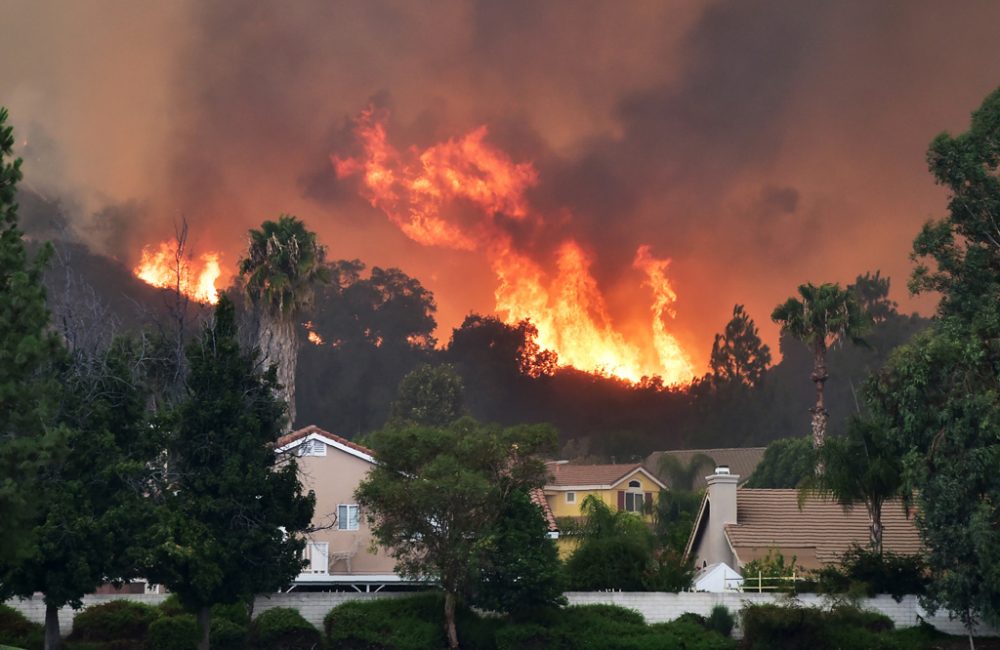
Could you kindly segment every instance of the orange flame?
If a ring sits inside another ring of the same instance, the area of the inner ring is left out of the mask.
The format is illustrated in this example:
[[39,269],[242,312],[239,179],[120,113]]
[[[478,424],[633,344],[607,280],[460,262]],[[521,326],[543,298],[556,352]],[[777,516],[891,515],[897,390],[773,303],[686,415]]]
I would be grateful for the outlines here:
[[214,252],[201,254],[197,270],[190,258],[185,256],[183,250],[178,251],[177,243],[173,241],[164,241],[155,248],[148,246],[143,246],[140,262],[133,270],[135,276],[154,287],[170,289],[175,289],[192,300],[204,303],[214,304],[218,302],[218,293],[216,283],[221,275],[220,254]]
[[[652,259],[647,246],[639,246],[634,266],[647,274],[647,284],[654,292],[652,332],[655,352],[630,342],[614,327],[601,292],[590,270],[591,261],[577,242],[568,238],[557,251],[555,272],[549,275],[536,261],[515,250],[510,237],[495,223],[499,214],[509,219],[542,221],[542,216],[532,212],[524,194],[539,179],[531,163],[516,163],[486,141],[487,127],[482,126],[461,137],[403,155],[389,144],[385,126],[387,115],[368,107],[357,119],[357,133],[364,149],[361,159],[330,156],[338,179],[359,174],[363,180],[362,193],[374,207],[381,209],[407,236],[421,244],[485,252],[499,281],[495,294],[496,309],[510,325],[528,318],[537,328],[539,346],[556,352],[562,364],[635,382],[646,376],[660,375],[668,385],[689,381],[694,373],[688,357],[667,328],[664,318],[673,316],[672,306],[676,297],[665,274],[669,261]],[[456,204],[474,206],[475,219],[454,209]]]

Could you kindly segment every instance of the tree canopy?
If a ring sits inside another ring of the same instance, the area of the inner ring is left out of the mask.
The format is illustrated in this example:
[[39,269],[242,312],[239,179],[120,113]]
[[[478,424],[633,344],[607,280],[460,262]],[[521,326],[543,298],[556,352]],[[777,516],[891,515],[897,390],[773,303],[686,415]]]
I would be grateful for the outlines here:
[[741,305],[734,305],[732,319],[728,322],[723,333],[715,335],[709,364],[711,371],[711,380],[717,384],[735,383],[746,386],[756,386],[763,376],[771,361],[770,349],[760,338],[757,327]]
[[476,574],[475,568],[494,543],[492,532],[512,505],[514,495],[545,484],[545,467],[536,455],[554,446],[554,432],[547,426],[522,426],[504,429],[494,425],[482,425],[467,417],[443,427],[415,426],[389,427],[373,433],[367,440],[378,462],[356,490],[356,498],[371,522],[374,538],[395,557],[397,572],[407,577],[435,579],[444,591],[446,631],[451,648],[459,646],[455,626],[456,601],[470,593]]

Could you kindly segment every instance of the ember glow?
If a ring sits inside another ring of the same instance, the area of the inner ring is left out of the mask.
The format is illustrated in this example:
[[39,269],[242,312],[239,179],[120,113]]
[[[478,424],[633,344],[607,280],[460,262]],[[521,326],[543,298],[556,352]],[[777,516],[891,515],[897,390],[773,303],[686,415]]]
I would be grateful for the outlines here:
[[155,247],[143,246],[140,263],[132,270],[135,276],[154,287],[179,290],[182,294],[193,300],[204,303],[214,304],[218,302],[218,292],[216,284],[221,274],[219,260],[220,254],[212,252],[202,254],[196,261],[185,255],[183,249],[179,251],[176,242],[166,241]]
[[654,350],[628,340],[613,324],[603,295],[590,270],[591,258],[575,239],[567,238],[556,251],[554,269],[549,270],[526,254],[515,249],[510,235],[499,226],[498,218],[541,223],[545,217],[532,210],[524,193],[539,180],[532,163],[518,163],[486,141],[488,131],[484,125],[460,137],[420,150],[397,151],[389,142],[385,126],[387,115],[370,108],[363,111],[355,123],[363,154],[356,158],[330,156],[338,179],[358,175],[362,181],[361,192],[411,239],[423,245],[485,252],[499,283],[495,291],[496,311],[510,324],[529,319],[538,329],[538,344],[557,353],[561,364],[596,373],[616,376],[634,382],[645,376],[660,375],[668,385],[690,381],[694,373],[688,356],[667,328],[676,297],[665,272],[670,261],[653,258],[648,246],[639,246],[633,266],[646,277],[637,279],[637,290],[651,289],[651,334]]

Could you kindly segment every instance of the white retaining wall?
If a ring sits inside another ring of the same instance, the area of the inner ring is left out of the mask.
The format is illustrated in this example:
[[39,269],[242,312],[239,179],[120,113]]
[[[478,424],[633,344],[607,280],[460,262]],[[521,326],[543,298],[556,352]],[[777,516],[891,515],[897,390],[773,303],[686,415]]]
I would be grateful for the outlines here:
[[[649,623],[668,622],[687,612],[708,616],[714,606],[722,604],[735,614],[747,603],[786,602],[787,596],[766,593],[714,593],[694,592],[672,593],[650,592],[571,592],[566,594],[569,604],[613,604],[636,610],[642,614]],[[322,630],[323,617],[334,607],[347,601],[411,596],[406,592],[368,593],[346,592],[291,592],[260,596],[255,600],[254,615],[273,607],[291,607],[299,610],[303,617]],[[916,596],[906,596],[898,603],[889,595],[879,595],[874,598],[862,599],[858,604],[865,609],[877,610],[893,620],[897,628],[912,627],[922,620],[949,634],[964,635],[966,631],[958,620],[949,620],[946,612],[940,611],[933,617],[920,607]],[[91,595],[83,599],[85,607],[123,598],[154,605],[166,599],[166,594],[122,594],[118,595]],[[44,623],[45,606],[40,597],[28,600],[13,600],[6,603],[25,614],[32,621]],[[814,594],[801,594],[796,600],[804,606],[822,607],[829,604],[829,598]],[[75,612],[70,607],[60,610],[60,622],[63,635],[70,633]],[[999,636],[999,631],[982,626],[976,631],[976,636]],[[738,627],[734,635],[742,635]]]

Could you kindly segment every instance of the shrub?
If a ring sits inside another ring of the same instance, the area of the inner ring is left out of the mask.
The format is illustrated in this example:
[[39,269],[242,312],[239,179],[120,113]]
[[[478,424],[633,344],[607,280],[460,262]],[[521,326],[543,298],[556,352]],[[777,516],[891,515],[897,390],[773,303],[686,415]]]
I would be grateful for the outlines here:
[[884,633],[892,630],[893,624],[889,618],[879,613],[866,611],[852,605],[838,604],[828,611],[796,605],[782,606],[767,604],[763,605],[749,605],[742,610],[745,645],[749,648],[823,649],[846,648],[894,648],[899,644],[889,635]]
[[535,624],[508,624],[496,632],[496,644],[497,650],[552,650],[563,647],[555,642],[553,632],[548,628]]
[[190,613],[181,603],[179,598],[176,594],[172,594],[159,604],[157,608],[160,612],[162,616],[168,617],[172,617]]
[[[443,595],[436,593],[429,593],[410,597],[364,601],[348,601],[331,610],[324,619],[324,629],[327,638],[334,646],[349,649],[353,648],[407,650],[423,650],[427,648],[438,648],[446,646],[443,628]],[[467,616],[459,610],[457,617],[460,621]],[[463,642],[463,630],[459,628],[459,639]]]
[[246,647],[248,631],[247,627],[238,624],[226,618],[213,616],[210,626],[210,643],[213,650],[241,650]]
[[824,593],[857,593],[870,596],[880,593],[890,594],[898,602],[907,594],[921,595],[925,593],[928,582],[926,561],[920,555],[898,555],[888,551],[880,554],[853,545],[842,557],[840,566],[828,566],[817,572],[818,589]]
[[44,643],[44,626],[30,621],[18,611],[6,605],[0,605],[0,645],[8,645],[29,650],[41,650]]
[[221,619],[225,620],[243,628],[247,628],[251,624],[249,606],[244,602],[235,602],[237,603],[219,604],[214,605],[211,609],[211,614],[212,620]]
[[189,613],[175,616],[163,617],[153,622],[149,627],[148,644],[150,650],[195,650],[201,637],[200,629],[195,617]]
[[292,608],[277,607],[264,611],[251,623],[250,638],[250,647],[262,650],[309,650],[322,646],[322,637],[320,633],[314,626],[304,619],[298,611]]
[[730,636],[735,623],[733,614],[722,604],[714,606],[706,622],[706,627],[726,637]]
[[[73,622],[73,631],[69,638],[74,641],[105,642],[115,641],[119,648],[135,647],[140,649],[150,626],[161,614],[155,607],[127,600],[114,600],[102,604],[89,607],[77,614]],[[127,645],[126,641],[134,642]]]

